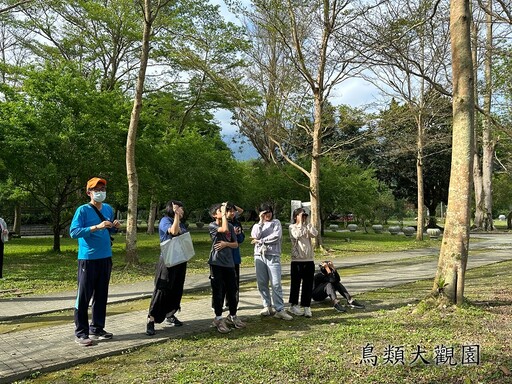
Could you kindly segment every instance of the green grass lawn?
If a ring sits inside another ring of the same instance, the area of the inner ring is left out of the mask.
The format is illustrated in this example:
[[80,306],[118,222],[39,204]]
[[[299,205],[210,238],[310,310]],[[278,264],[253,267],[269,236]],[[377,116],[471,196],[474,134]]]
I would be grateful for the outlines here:
[[[61,238],[61,253],[52,252],[53,238],[44,238],[28,238],[14,239],[5,245],[4,269],[3,273],[4,279],[0,280],[0,297],[7,297],[31,294],[40,294],[76,289],[77,241],[69,238]],[[440,241],[428,240],[419,243],[413,238],[383,234],[356,232],[326,232],[323,240],[327,253],[317,252],[317,260],[326,258],[337,259],[347,257],[356,257],[361,254],[385,252],[426,247],[439,247]],[[155,268],[159,255],[159,235],[149,235],[139,232],[137,241],[139,265],[127,268],[125,261],[125,244],[123,235],[117,235],[113,246],[113,270],[111,284],[125,283],[153,279]],[[208,267],[207,262],[211,245],[208,231],[191,231],[196,255],[188,264],[188,273],[207,273]],[[249,239],[250,227],[246,232],[247,240],[240,246],[243,258],[242,267],[251,267],[253,263],[252,253],[253,249]],[[282,261],[286,264],[290,259],[290,244],[288,230],[284,228],[283,239]]]
[[426,280],[357,295],[359,300],[367,304],[366,310],[351,310],[345,314],[336,313],[327,303],[313,306],[313,319],[295,318],[292,323],[268,318],[251,318],[247,328],[223,336],[212,329],[195,335],[132,351],[119,356],[109,357],[58,372],[37,376],[22,382],[31,384],[68,383],[222,383],[337,383],[360,384],[373,383],[420,384],[449,383],[471,384],[484,383],[503,384],[512,382],[511,310],[512,262],[505,262],[468,271],[465,292],[468,303],[458,307],[446,307],[427,297],[432,286],[432,280]]
[[[466,304],[458,307],[443,306],[428,297],[433,284],[431,279],[361,294],[356,297],[367,305],[367,309],[338,314],[326,302],[313,307],[313,319],[297,318],[292,322],[257,317],[251,318],[247,329],[222,335],[211,329],[204,332],[85,364],[45,375],[36,374],[21,383],[34,384],[65,383],[267,383],[275,381],[289,383],[409,383],[414,384],[457,383],[463,384],[490,383],[504,384],[512,382],[512,349],[511,345],[512,286],[511,261],[467,271],[466,277]],[[38,293],[75,288],[76,260],[76,241],[63,239],[61,255],[51,252],[52,239],[18,239],[7,243],[5,277],[0,283],[0,292],[10,288]],[[368,253],[388,252],[421,247],[439,247],[441,242],[429,240],[422,242],[402,236],[356,232],[328,232],[324,238],[324,245],[329,258],[342,259]],[[158,237],[141,234],[138,240],[140,265],[134,268],[125,268],[123,238],[119,235],[115,242],[113,282],[151,279],[158,254]],[[29,327],[42,328],[71,320],[72,312],[65,311],[39,317],[40,321],[0,323],[0,333],[11,332]],[[205,271],[210,244],[207,232],[192,232],[197,255],[190,264],[190,273]],[[147,308],[147,299],[133,302],[112,305],[109,314],[120,314]],[[248,240],[242,247],[245,266],[252,266],[251,246]],[[283,245],[283,262],[289,261],[290,244],[285,233]],[[184,301],[193,300],[210,292],[196,292],[185,295]],[[328,256],[318,253],[317,260]],[[410,263],[407,259],[396,263]],[[478,349],[478,355],[470,354]]]

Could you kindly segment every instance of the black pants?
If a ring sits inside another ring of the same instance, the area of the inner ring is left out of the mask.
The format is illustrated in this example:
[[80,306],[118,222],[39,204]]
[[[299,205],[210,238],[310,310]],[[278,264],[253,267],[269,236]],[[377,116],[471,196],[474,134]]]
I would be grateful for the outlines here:
[[[236,296],[236,302],[239,303],[240,277],[240,264],[235,264],[235,270],[237,287]],[[226,295],[226,288],[224,284],[223,291],[223,295],[225,306],[229,308],[229,302]],[[212,308],[214,307],[213,302],[213,297],[212,300]]]
[[0,278],[3,278],[3,268],[4,250],[4,243],[0,238]]
[[215,265],[210,265],[210,279],[212,291],[212,301],[214,310],[216,316],[222,316],[224,299],[224,287],[226,299],[229,304],[229,311],[230,315],[236,315],[237,311],[238,302],[236,297],[236,293],[238,289],[236,279],[235,267],[223,267]]
[[315,268],[314,261],[309,261],[305,262],[292,262],[290,267],[291,279],[289,301],[292,305],[298,305],[299,295],[302,281],[302,288],[300,305],[304,307],[310,307],[311,303]]
[[177,312],[181,307],[181,301],[183,294],[184,284],[186,275],[187,263],[183,263],[170,267],[166,267],[162,259],[158,264],[155,279],[155,287],[150,304],[149,311],[149,316],[154,317],[156,323],[161,323],[169,314],[169,316]]
[[337,297],[336,293],[339,292],[349,303],[352,299],[351,296],[346,289],[339,281],[335,283],[323,283],[316,286],[312,293],[313,300],[317,301],[321,301],[328,297],[334,301]]
[[[100,332],[105,326],[106,312],[109,284],[112,267],[112,260],[109,256],[108,258],[93,260],[78,260],[78,291],[76,300],[74,313],[75,325],[75,335],[78,337],[85,337],[92,333]],[[88,306],[92,298],[92,321],[90,326],[88,322]]]

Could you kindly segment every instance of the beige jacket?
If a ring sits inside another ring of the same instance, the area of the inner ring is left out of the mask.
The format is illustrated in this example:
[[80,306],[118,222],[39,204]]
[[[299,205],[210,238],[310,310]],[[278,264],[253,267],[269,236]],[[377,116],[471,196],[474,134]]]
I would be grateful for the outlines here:
[[300,224],[291,224],[289,227],[289,231],[292,243],[291,260],[292,262],[297,261],[314,261],[314,252],[312,247],[311,238],[318,236],[318,232],[310,223],[306,225]]

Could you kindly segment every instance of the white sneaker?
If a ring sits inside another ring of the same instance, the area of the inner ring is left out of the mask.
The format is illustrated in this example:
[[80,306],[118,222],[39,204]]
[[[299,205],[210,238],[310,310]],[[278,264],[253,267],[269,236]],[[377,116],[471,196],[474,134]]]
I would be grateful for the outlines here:
[[288,311],[294,315],[298,316],[302,316],[305,314],[304,309],[303,309],[298,305],[292,305],[289,309]]
[[270,306],[268,307],[266,307],[261,310],[260,313],[261,316],[271,316],[275,314],[275,310]]
[[276,318],[286,320],[293,320],[293,317],[287,313],[285,309],[280,310],[282,311],[277,311],[274,316]]
[[304,316],[308,318],[311,318],[312,316],[311,308],[309,307],[304,307]]

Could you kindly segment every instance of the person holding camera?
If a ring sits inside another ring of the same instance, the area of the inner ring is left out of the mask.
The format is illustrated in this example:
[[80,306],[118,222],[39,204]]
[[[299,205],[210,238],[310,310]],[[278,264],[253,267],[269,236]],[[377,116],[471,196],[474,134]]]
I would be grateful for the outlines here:
[[[317,236],[318,232],[308,220],[308,213],[302,208],[298,208],[293,211],[292,217],[293,222],[289,227],[289,231],[292,244],[291,257],[291,282],[289,300],[291,307],[289,311],[293,314],[299,316],[312,317],[311,306],[313,284],[315,268],[314,261],[314,251],[312,245],[311,239]],[[302,284],[302,289],[300,301],[300,306],[298,305],[301,282]]]
[[[183,293],[187,267],[187,262],[182,263],[169,267],[166,266],[163,258],[161,255],[156,270],[154,288],[148,312],[146,327],[146,335],[151,336],[156,334],[155,327],[155,323],[161,323],[165,321],[165,324],[171,326],[182,326],[183,324],[174,314],[181,310],[181,301]],[[171,200],[166,203],[165,216],[159,221],[159,229],[160,243],[181,235],[188,231],[184,223],[181,222],[184,215],[183,202],[175,200]]]
[[[91,346],[94,340],[112,339],[113,335],[105,330],[106,309],[107,303],[109,284],[112,268],[112,250],[111,235],[117,232],[120,226],[120,222],[114,219],[114,212],[111,206],[103,202],[106,198],[106,179],[95,177],[87,182],[86,193],[90,199],[89,204],[84,204],[77,208],[71,222],[69,232],[71,238],[78,239],[78,289],[74,312],[75,328],[75,342],[82,346]],[[92,298],[92,322],[88,324],[88,308]]]
[[[282,227],[279,220],[273,218],[273,209],[271,205],[267,203],[262,203],[259,209],[259,222],[252,227],[251,234],[251,244],[254,244],[254,255],[257,285],[261,297],[263,302],[263,309],[259,314],[263,316],[269,316],[274,315],[275,318],[286,320],[293,320],[292,316],[288,314],[284,308],[284,304],[281,281],[281,259]],[[272,288],[272,295],[270,297],[269,282]],[[272,306],[272,302],[275,307],[275,312]]]
[[[209,231],[212,242],[212,246],[208,262],[210,269],[210,279],[212,291],[212,301],[215,314],[213,324],[220,333],[229,333],[231,330],[230,326],[239,329],[245,328],[246,324],[239,319],[237,315],[238,302],[237,297],[238,288],[237,279],[233,254],[233,249],[238,248],[237,238],[234,227],[229,221],[234,215],[235,211],[233,205],[226,202],[221,204],[214,204],[210,209],[210,214],[214,221],[209,224]],[[222,316],[224,300],[225,296],[229,304],[229,315],[224,319]]]
[[346,289],[341,283],[341,278],[333,264],[332,261],[323,261],[319,266],[321,271],[314,275],[314,286],[312,296],[314,301],[322,301],[328,297],[332,300],[334,309],[339,312],[346,312],[346,310],[340,303],[337,297],[337,292],[341,294],[347,301],[349,307],[361,309],[365,308],[364,306],[353,299]]
[[[232,203],[228,203],[226,208],[229,213],[228,218],[229,223],[234,227],[235,232],[237,241],[239,246],[237,248],[233,248],[232,250],[235,267],[237,285],[236,300],[238,304],[239,302],[240,271],[240,266],[242,261],[241,257],[240,244],[244,242],[245,238],[245,234],[243,228],[240,217],[244,210]],[[225,301],[225,308],[229,308],[229,301],[224,290],[223,296]]]

